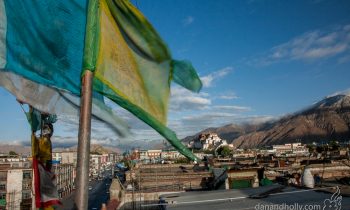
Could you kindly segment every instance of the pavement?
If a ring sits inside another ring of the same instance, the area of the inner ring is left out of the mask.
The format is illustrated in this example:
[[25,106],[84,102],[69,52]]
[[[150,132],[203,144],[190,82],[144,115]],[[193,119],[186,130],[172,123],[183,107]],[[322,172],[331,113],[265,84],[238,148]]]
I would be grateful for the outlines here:
[[[279,185],[274,185],[265,187],[228,190],[206,191],[196,191],[162,195],[162,196],[168,204],[166,206],[166,210],[179,209],[222,210],[229,209],[246,210],[253,209],[257,210],[274,209],[279,209],[284,210],[291,209],[295,210],[310,209],[316,210],[319,209],[323,209],[325,205],[338,205],[337,208],[325,208],[328,209],[350,209],[350,197],[340,196],[342,188],[340,191],[340,195],[332,197],[334,190],[330,192],[322,191],[315,191],[315,189],[300,189],[292,187],[285,187],[283,188]],[[338,198],[337,202],[334,201]]]

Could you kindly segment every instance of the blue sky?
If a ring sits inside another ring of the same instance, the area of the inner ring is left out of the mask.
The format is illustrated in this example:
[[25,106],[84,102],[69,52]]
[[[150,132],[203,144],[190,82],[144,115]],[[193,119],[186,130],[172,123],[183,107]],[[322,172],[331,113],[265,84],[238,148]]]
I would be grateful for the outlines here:
[[[199,94],[194,94],[174,85],[170,102],[169,126],[177,132],[180,138],[193,134],[207,127],[224,125],[229,123],[252,122],[261,122],[300,110],[329,95],[339,92],[348,92],[350,87],[350,1],[317,0],[309,1],[269,1],[251,0],[243,1],[221,0],[192,0],[188,1],[178,0],[133,0],[132,2],[145,14],[166,42],[171,50],[174,58],[191,60],[205,85]],[[0,87],[1,108],[0,113],[0,142],[29,142],[29,129],[23,113],[13,97]],[[130,139],[143,140],[163,139],[159,135],[124,111],[114,107],[132,126],[135,135]],[[56,125],[55,137],[57,141],[75,143],[77,134],[77,126],[75,122],[62,119]],[[112,133],[105,129],[103,125],[94,122],[93,141],[113,145],[124,143]]]

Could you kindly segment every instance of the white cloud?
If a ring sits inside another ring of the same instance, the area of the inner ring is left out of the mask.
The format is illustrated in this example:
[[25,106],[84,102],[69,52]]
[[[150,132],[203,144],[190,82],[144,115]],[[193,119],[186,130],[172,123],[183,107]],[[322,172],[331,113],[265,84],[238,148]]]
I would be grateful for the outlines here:
[[232,67],[226,67],[222,69],[214,72],[206,76],[204,76],[200,78],[202,82],[204,88],[205,87],[211,87],[214,80],[216,80],[225,76],[230,73],[233,69]]
[[78,144],[78,139],[76,135],[76,137],[68,136],[58,136],[54,134],[52,138],[52,139],[53,148],[65,148],[74,146]]
[[239,118],[237,118],[237,121],[242,123],[246,123],[257,124],[263,123],[277,119],[276,117],[268,115],[263,115],[259,116],[258,115],[254,116],[246,116]]
[[250,107],[240,106],[228,105],[225,105],[221,106],[214,106],[213,108],[221,110],[232,111],[240,112],[244,112],[251,111],[251,108]]
[[237,114],[221,112],[211,112],[209,113],[204,113],[200,115],[195,115],[183,117],[182,120],[187,123],[195,123],[212,122],[219,119],[226,118],[232,118],[237,116]]
[[327,96],[325,97],[327,98],[332,97],[338,95],[346,95],[350,96],[350,88],[349,88],[345,90],[338,91]]
[[348,45],[344,43],[343,43],[333,46],[323,47],[319,47],[305,51],[300,57],[306,59],[310,59],[321,58],[335,55],[339,53],[343,52],[347,49]]
[[[114,150],[123,146],[126,144],[131,144],[131,141],[125,142],[119,139],[111,137],[107,137],[99,138],[91,137],[91,144],[96,144],[101,145],[110,149]],[[78,140],[76,136],[55,136],[55,134],[52,138],[52,142],[53,146],[54,149],[63,148],[77,147],[78,144]]]
[[27,146],[31,146],[30,142],[28,140],[26,145],[25,145],[23,140],[1,140],[0,146],[4,144],[13,145],[20,146],[24,145]]
[[349,51],[350,35],[350,25],[334,28],[331,30],[318,30],[307,32],[288,41],[284,43],[271,48],[271,50],[254,62],[261,65],[268,65],[272,63],[283,61],[300,60],[309,61],[328,58],[334,56],[341,55],[344,53]]
[[176,122],[175,130],[181,139],[182,138],[191,135],[193,135],[198,132],[207,128],[214,127],[218,127],[233,123],[236,124],[244,123],[257,124],[266,122],[275,119],[273,116],[265,116],[243,115],[234,113],[224,112],[203,112],[193,115],[182,117],[182,118]]
[[[241,114],[251,110],[251,107],[230,105],[213,105],[213,100],[218,98],[229,99],[233,99],[238,97],[232,92],[228,92],[219,96],[211,97],[210,93],[204,92],[197,94],[175,85],[171,89],[170,107],[169,116],[169,128],[173,129],[180,139],[187,136],[192,135],[200,131],[209,127],[216,127],[241,121],[245,117]],[[111,107],[117,115],[127,121],[127,124],[131,126],[132,137],[128,138],[122,139],[102,123],[96,120],[92,121],[91,143],[112,147],[124,148],[149,146],[158,145],[164,138],[159,133],[124,109],[107,100],[106,104]],[[57,132],[55,130],[55,135],[53,141],[55,147],[69,147],[77,144],[78,122],[78,117],[73,117],[69,118],[60,118],[56,124]],[[207,86],[213,85],[215,81],[227,75],[232,71],[232,67],[227,67],[222,69],[204,77]]]
[[192,135],[200,131],[210,127],[217,127],[221,126],[235,122],[235,119],[240,115],[234,114],[236,113],[220,112],[215,112],[211,111],[209,112],[203,112],[194,114],[187,116],[182,117],[180,120],[182,128],[178,127],[176,131],[179,132],[179,135],[184,137],[190,135]]
[[232,93],[223,94],[218,96],[218,98],[227,100],[238,99],[239,98],[236,94],[231,92]]
[[174,87],[171,89],[170,110],[175,111],[193,110],[204,109],[211,105],[211,101],[208,97],[208,93],[201,93],[199,94],[193,93],[183,88],[179,87]]
[[188,16],[184,19],[183,19],[182,23],[183,21],[183,26],[187,26],[192,24],[194,21],[195,20],[193,16]]

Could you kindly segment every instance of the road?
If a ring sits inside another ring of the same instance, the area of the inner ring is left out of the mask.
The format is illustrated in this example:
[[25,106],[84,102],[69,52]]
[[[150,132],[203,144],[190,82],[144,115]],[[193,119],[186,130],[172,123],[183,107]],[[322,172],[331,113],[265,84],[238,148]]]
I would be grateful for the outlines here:
[[[107,203],[109,199],[109,189],[111,182],[111,180],[107,178],[104,179],[99,181],[98,180],[94,180],[90,182],[89,181],[89,186],[93,187],[92,188],[89,192],[89,196],[88,207],[89,210],[100,209],[102,205],[102,203]],[[74,191],[71,195],[63,199],[62,198],[62,202],[63,206],[60,206],[56,209],[66,210],[70,210],[74,209],[74,201],[75,193]]]
[[103,181],[99,181],[92,189],[89,193],[89,197],[88,208],[93,210],[96,209],[101,209],[102,203],[108,204],[107,203],[109,199],[109,189],[111,182],[111,180],[109,179],[104,179]]

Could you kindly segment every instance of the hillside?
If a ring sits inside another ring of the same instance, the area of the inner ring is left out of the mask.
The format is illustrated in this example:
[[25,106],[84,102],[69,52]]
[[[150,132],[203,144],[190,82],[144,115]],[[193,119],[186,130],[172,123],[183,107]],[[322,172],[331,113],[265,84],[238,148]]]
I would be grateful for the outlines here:
[[242,135],[243,134],[245,134],[245,131],[243,126],[233,124],[229,124],[222,127],[214,128],[208,128],[192,136],[185,137],[182,141],[183,142],[187,144],[187,143],[196,138],[202,133],[217,133],[220,138],[225,139],[229,139],[236,138]]
[[245,148],[258,146],[288,143],[286,142],[300,141],[304,143],[319,142],[332,140],[345,141],[350,140],[350,96],[346,95],[337,95],[335,96],[329,97],[302,111],[283,118],[273,123],[268,127],[246,134],[234,139],[234,145]]
[[3,143],[1,143],[0,146],[0,153],[7,154],[11,151],[13,151],[17,153],[17,154],[26,155],[30,155],[31,153],[31,147],[27,146],[19,145],[14,145]]
[[[199,133],[209,132],[216,132],[221,138],[226,139],[229,143],[232,142],[236,146],[242,148],[248,148],[267,145],[289,143],[289,142],[300,141],[304,143],[319,142],[332,140],[345,141],[350,141],[350,95],[337,95],[326,98],[306,109],[282,118],[276,121],[257,125],[229,125],[217,128],[209,128]],[[185,138],[184,141],[188,141],[193,138],[196,138],[199,134]]]
[[[90,147],[90,153],[93,154],[106,154],[114,152],[119,152],[121,151],[117,148],[112,147],[108,147],[96,144],[91,144]],[[67,148],[53,148],[54,153],[55,152],[66,151],[77,151],[77,145]]]

